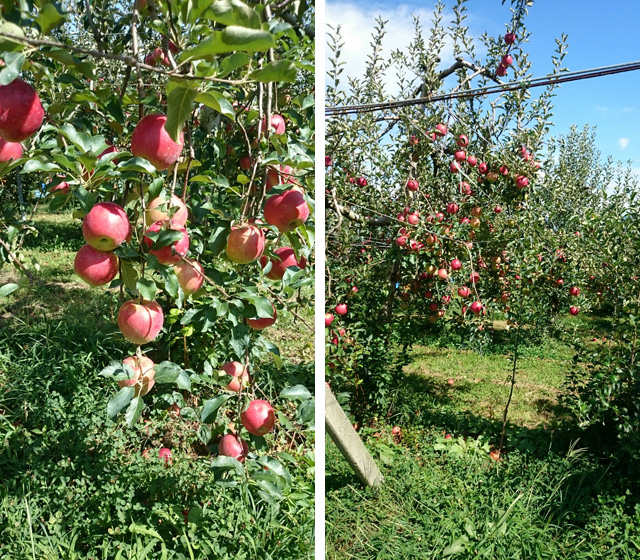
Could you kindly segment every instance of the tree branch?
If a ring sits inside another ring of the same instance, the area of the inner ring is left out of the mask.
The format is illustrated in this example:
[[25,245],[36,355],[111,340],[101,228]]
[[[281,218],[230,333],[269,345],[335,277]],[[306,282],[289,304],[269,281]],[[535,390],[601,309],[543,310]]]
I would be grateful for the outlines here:
[[328,197],[327,202],[327,207],[333,210],[342,217],[345,217],[352,221],[371,226],[382,226],[389,225],[396,222],[385,216],[374,218],[367,218],[358,214],[349,208],[338,203]]

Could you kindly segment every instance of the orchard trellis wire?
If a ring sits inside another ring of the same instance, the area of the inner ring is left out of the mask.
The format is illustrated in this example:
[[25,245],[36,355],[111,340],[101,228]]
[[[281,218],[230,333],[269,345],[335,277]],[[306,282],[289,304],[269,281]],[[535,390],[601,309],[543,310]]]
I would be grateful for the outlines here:
[[448,101],[456,99],[463,99],[546,86],[552,86],[564,83],[640,70],[640,61],[626,63],[567,73],[560,76],[545,76],[524,81],[503,83],[499,85],[483,87],[469,90],[404,100],[337,107],[329,107],[324,110],[327,117],[353,114],[358,114],[389,110],[418,105],[425,105],[441,101]]

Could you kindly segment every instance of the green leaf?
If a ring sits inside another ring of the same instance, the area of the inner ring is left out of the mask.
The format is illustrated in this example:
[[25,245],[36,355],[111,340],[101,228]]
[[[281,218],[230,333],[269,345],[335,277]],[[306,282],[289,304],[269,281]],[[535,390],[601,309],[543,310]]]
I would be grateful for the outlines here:
[[206,424],[214,422],[217,414],[217,412],[222,405],[234,395],[228,394],[222,394],[211,399],[204,401],[202,410],[201,415],[201,422]]
[[8,283],[0,287],[0,297],[5,297],[19,289],[19,285],[16,283]]
[[131,523],[128,529],[131,533],[143,535],[152,537],[157,539],[163,541],[162,537],[154,530],[142,525],[134,523]]
[[164,361],[154,367],[155,373],[154,380],[155,378],[156,383],[162,384],[167,383],[175,383],[181,372],[183,372],[182,368],[173,362]]
[[211,6],[202,16],[227,26],[238,26],[255,29],[260,29],[261,25],[261,19],[259,14],[253,9],[239,0],[215,0]]
[[132,171],[136,173],[147,173],[151,174],[156,172],[155,168],[148,160],[139,157],[135,157],[123,162],[116,167],[120,171]]
[[170,229],[166,229],[158,232],[154,232],[145,234],[150,239],[154,241],[152,249],[158,249],[169,246],[182,238],[183,234],[181,231]]
[[126,407],[127,407],[134,397],[135,389],[133,386],[128,386],[123,388],[108,402],[107,409],[107,414],[110,419],[114,418]]
[[311,428],[313,428],[315,424],[315,399],[311,398],[301,403],[298,408],[296,415],[296,421],[301,423],[306,424]]
[[297,400],[301,402],[305,400],[310,399],[312,395],[308,389],[302,385],[297,385],[295,386],[286,388],[280,393],[280,397],[285,398],[291,400]]
[[212,461],[210,465],[212,469],[235,470],[236,474],[241,475],[244,473],[244,469],[241,463],[236,459],[232,457],[222,456],[218,456]]
[[297,78],[297,72],[295,64],[291,61],[287,60],[280,60],[275,62],[265,64],[263,68],[255,70],[248,75],[248,79],[254,80],[260,82],[284,82],[295,83]]
[[30,173],[35,172],[42,172],[46,173],[55,172],[59,172],[63,170],[56,164],[49,162],[43,161],[33,158],[31,158],[25,163],[20,172],[22,174]]
[[125,287],[135,295],[138,295],[137,289],[138,273],[138,269],[134,265],[133,261],[121,260],[120,262],[120,266],[122,277]]
[[208,244],[213,257],[217,256],[225,249],[227,240],[230,230],[230,222],[226,221],[220,221],[215,226],[209,238]]
[[53,3],[49,2],[41,9],[36,21],[40,28],[43,34],[47,35],[50,31],[64,22],[66,18],[66,14],[61,14]]
[[6,53],[3,58],[5,64],[0,72],[0,85],[7,85],[18,77],[26,58],[24,54],[17,52],[12,52],[10,53]]
[[[25,47],[25,46],[10,39],[6,38],[2,38],[0,41],[0,52],[13,52],[22,51]],[[11,35],[20,37],[24,37],[24,33],[20,27],[10,22],[3,20],[0,24],[0,32]]]
[[237,324],[232,330],[232,336],[230,342],[231,346],[238,357],[239,356],[243,356],[245,352],[249,345],[250,340],[250,336],[248,328],[242,324]]
[[143,298],[147,300],[153,300],[157,292],[157,288],[156,284],[153,280],[146,278],[142,278],[137,281],[136,287],[138,291]]
[[468,537],[466,535],[462,535],[447,547],[443,550],[442,555],[445,557],[460,553],[466,551],[466,546],[469,541]]
[[192,49],[186,51],[179,57],[181,62],[188,60],[197,60],[206,58],[216,54],[236,51],[249,52],[264,52],[271,48],[275,47],[275,41],[272,35],[265,31],[258,29],[257,30],[235,26],[230,26],[221,31],[215,31]]
[[168,95],[167,102],[167,121],[164,126],[166,130],[175,142],[180,142],[180,134],[183,129],[185,123],[189,118],[193,107],[193,103],[197,95],[196,91],[187,87],[181,86],[173,88]]
[[128,426],[131,427],[134,425],[139,418],[141,413],[144,408],[144,400],[140,397],[135,397],[130,403],[125,414],[125,420]]
[[209,91],[196,94],[195,102],[201,103],[210,108],[232,119],[235,117],[233,107],[227,98],[221,93],[214,91]]

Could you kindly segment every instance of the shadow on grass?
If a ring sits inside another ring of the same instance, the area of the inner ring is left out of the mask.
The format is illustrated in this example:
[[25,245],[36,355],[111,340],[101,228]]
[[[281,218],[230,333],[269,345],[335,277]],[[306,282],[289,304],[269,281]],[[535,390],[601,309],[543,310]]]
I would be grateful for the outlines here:
[[79,223],[74,223],[65,216],[61,216],[58,221],[58,215],[39,215],[35,215],[34,224],[38,231],[38,235],[34,236],[30,235],[25,238],[24,247],[33,249],[44,250],[58,250],[63,249],[73,251],[77,251],[85,242],[83,238],[82,231]]

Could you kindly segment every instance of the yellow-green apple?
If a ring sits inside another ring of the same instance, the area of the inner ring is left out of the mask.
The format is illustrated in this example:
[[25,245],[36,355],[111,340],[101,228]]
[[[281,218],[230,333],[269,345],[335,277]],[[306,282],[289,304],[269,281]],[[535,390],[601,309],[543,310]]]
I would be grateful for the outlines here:
[[119,387],[134,386],[135,388],[134,396],[136,397],[145,395],[151,390],[155,383],[154,377],[155,373],[154,367],[155,363],[149,358],[145,356],[131,356],[123,360],[123,363],[128,366],[133,370],[134,374],[133,378],[118,381]]
[[[146,246],[150,249],[149,253],[155,256],[161,264],[176,264],[187,254],[189,247],[189,237],[184,227],[180,227],[166,228],[166,223],[162,221],[153,223],[148,229],[143,239]],[[155,249],[151,249],[154,242],[146,234],[159,232],[165,229],[169,229],[181,232],[182,237],[169,245]]]
[[279,195],[271,196],[267,201],[264,208],[264,218],[266,222],[278,228],[283,233],[291,231],[295,229],[306,221],[309,216],[309,207],[301,191],[296,188],[292,188]]
[[256,436],[263,436],[274,428],[275,420],[275,414],[272,406],[267,401],[258,399],[251,401],[246,409],[240,415],[243,426],[252,434]]
[[21,158],[23,154],[23,149],[21,144],[16,142],[9,142],[4,140],[0,137],[0,163],[5,163],[17,160]]
[[259,228],[253,225],[246,225],[242,226],[233,226],[227,238],[226,253],[228,258],[233,262],[240,264],[247,264],[258,260],[263,253],[265,244],[265,236],[263,231]]
[[188,218],[188,209],[180,197],[173,195],[169,201],[158,196],[149,202],[146,208],[146,220],[148,224],[160,221],[171,221],[172,227],[184,227]]
[[204,267],[197,261],[192,260],[188,261],[184,260],[174,266],[174,270],[178,279],[178,281],[182,289],[186,296],[194,294],[201,288],[204,281],[205,273]]
[[104,202],[94,205],[84,219],[82,226],[82,232],[85,239],[92,247],[102,251],[109,251],[114,249],[121,245],[128,237],[130,230],[130,224],[126,213],[122,207],[112,202]]
[[159,171],[165,170],[178,161],[184,142],[184,132],[180,131],[179,141],[175,142],[170,136],[165,127],[167,117],[162,114],[150,114],[141,119],[134,129],[131,140],[131,150],[134,156],[145,158]]
[[131,342],[137,344],[144,344],[150,342],[156,338],[162,328],[164,320],[163,310],[159,304],[155,301],[143,300],[139,303],[137,300],[130,300],[123,303],[119,310],[117,320],[120,330],[125,338]]
[[250,378],[248,370],[240,362],[232,361],[224,364],[221,368],[220,372],[224,375],[234,377],[225,388],[231,391],[238,392],[244,387],[249,386]]
[[260,318],[248,319],[246,320],[249,327],[253,328],[255,330],[262,330],[272,325],[276,322],[277,316],[276,308],[272,304],[273,312],[273,318]]
[[218,445],[218,451],[219,455],[232,457],[241,462],[243,461],[248,453],[248,444],[235,434],[225,434],[221,439]]
[[113,280],[118,273],[118,258],[112,251],[101,251],[86,243],[78,252],[74,260],[74,269],[75,273],[91,286],[99,286],[107,284]]
[[44,116],[44,110],[36,91],[28,84],[21,80],[16,78],[6,86],[0,86],[0,137],[9,142],[20,142],[32,136],[41,126]]
[[288,267],[295,266],[302,269],[306,268],[306,261],[303,257],[299,262],[297,259],[294,250],[288,247],[282,247],[273,251],[277,258],[270,258],[266,256],[262,256],[260,259],[260,264],[264,269],[270,260],[272,264],[271,269],[266,275],[266,277],[272,280],[281,280],[283,277]]

